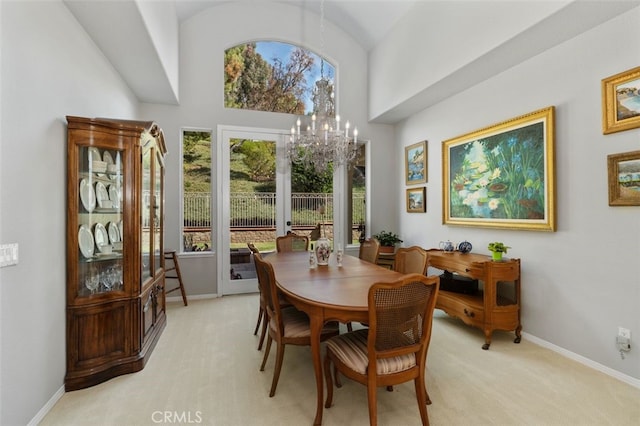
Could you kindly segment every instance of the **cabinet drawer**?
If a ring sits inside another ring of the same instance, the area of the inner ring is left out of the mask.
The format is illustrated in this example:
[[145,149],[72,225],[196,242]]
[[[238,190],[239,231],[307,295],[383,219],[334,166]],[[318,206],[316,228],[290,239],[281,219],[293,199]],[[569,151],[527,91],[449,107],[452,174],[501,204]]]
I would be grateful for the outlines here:
[[467,295],[445,291],[440,291],[436,303],[436,308],[441,309],[451,316],[459,318],[466,324],[480,326],[484,324],[484,312],[482,294],[478,296],[471,295]]

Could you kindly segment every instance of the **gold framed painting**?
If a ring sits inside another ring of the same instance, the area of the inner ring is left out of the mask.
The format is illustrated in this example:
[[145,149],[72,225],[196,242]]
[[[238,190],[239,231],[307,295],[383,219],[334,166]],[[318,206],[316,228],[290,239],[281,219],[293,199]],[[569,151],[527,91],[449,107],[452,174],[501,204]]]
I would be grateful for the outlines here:
[[544,231],[556,231],[555,192],[554,124],[554,107],[550,106],[443,142],[443,223],[452,225]]
[[634,151],[620,154],[612,154],[607,157],[608,169],[609,206],[640,206],[640,151]]
[[414,213],[422,213],[426,212],[426,187],[420,187],[418,188],[410,188],[406,190],[406,208],[407,212]]
[[622,72],[602,80],[602,122],[603,134],[607,134],[631,129],[640,127],[640,66],[632,69]]
[[427,183],[427,158],[428,154],[427,149],[427,141],[423,141],[418,143],[405,147],[405,176],[406,184],[410,185],[422,183]]

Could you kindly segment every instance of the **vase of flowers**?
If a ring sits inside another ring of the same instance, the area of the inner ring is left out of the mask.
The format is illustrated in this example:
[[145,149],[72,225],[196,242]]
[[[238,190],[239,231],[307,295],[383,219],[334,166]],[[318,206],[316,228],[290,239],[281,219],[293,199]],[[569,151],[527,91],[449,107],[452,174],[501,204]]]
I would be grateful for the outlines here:
[[331,247],[329,239],[325,237],[320,237],[316,242],[316,247],[315,251],[316,251],[317,264],[320,266],[324,266],[328,265],[331,252]]
[[502,259],[503,253],[507,254],[507,250],[512,247],[510,247],[503,244],[505,243],[499,242],[492,242],[488,244],[488,250],[491,251],[492,255],[492,259],[495,261],[501,261]]

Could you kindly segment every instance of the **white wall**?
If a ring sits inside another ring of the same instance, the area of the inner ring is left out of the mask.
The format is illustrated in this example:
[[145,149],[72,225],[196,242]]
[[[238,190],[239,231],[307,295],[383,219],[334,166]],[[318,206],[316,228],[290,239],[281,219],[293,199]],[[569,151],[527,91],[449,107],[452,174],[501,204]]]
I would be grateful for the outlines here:
[[62,386],[66,369],[65,330],[66,166],[66,115],[137,118],[137,101],[64,5],[60,1],[22,2],[2,1],[1,48],[2,55],[0,161],[0,189],[2,212],[0,227],[0,243],[19,243],[19,264],[0,269],[1,378],[0,425],[26,425]]
[[[489,241],[500,240],[513,247],[508,256],[522,258],[522,323],[524,332],[585,358],[636,379],[640,384],[640,350],[631,350],[623,361],[615,346],[615,337],[619,326],[630,328],[633,336],[640,336],[640,274],[637,264],[640,257],[640,207],[608,207],[607,155],[640,149],[640,128],[605,136],[601,129],[601,79],[640,65],[640,7],[632,10],[463,92],[414,115],[397,127],[398,149],[424,139],[429,141],[429,180],[427,185],[427,214],[400,213],[400,232],[407,245],[437,246],[438,241],[449,239],[455,242],[466,240],[472,242],[475,252],[488,253],[486,246]],[[468,228],[442,225],[442,185],[441,142],[446,140],[551,105],[556,106],[556,166],[558,229],[556,233]],[[397,160],[397,181],[403,186],[403,160]]]
[[[489,1],[469,2],[459,1],[451,2],[442,1],[438,2],[418,2],[401,21],[371,52],[370,107],[370,118],[375,118],[391,108],[406,101],[416,94],[434,85],[502,44],[566,5],[567,1],[523,2],[493,2]],[[388,66],[392,64],[404,64],[400,79],[398,66]],[[411,50],[399,46],[411,45]]]
[[[164,129],[167,146],[166,245],[177,249],[181,247],[180,224],[179,220],[181,159],[180,143],[180,130],[184,127],[212,129],[214,144],[218,125],[243,126],[283,130],[287,134],[294,121],[288,114],[236,110],[223,108],[224,50],[241,43],[264,39],[270,39],[299,44],[325,55],[337,65],[338,105],[340,115],[358,126],[360,138],[371,139],[374,153],[371,169],[373,184],[377,191],[388,193],[394,191],[394,185],[381,170],[386,170],[395,158],[392,127],[384,125],[367,124],[367,56],[360,46],[345,33],[326,21],[324,51],[320,39],[320,17],[297,6],[278,3],[262,4],[240,2],[218,6],[200,13],[182,24],[180,30],[180,107],[142,104],[143,115],[160,123]],[[216,260],[214,252],[208,256],[201,254],[183,256],[180,261],[182,269],[200,271],[184,280],[189,295],[218,294],[215,264]],[[376,212],[372,229],[392,226],[397,222],[396,209],[388,209],[388,199],[373,200],[372,210]],[[220,184],[214,181],[214,187]]]

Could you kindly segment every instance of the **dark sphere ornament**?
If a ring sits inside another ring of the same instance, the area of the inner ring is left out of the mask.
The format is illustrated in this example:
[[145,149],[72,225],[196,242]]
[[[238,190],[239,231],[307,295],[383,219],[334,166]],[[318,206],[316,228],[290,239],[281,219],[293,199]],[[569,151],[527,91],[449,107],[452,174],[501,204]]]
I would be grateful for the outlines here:
[[471,243],[467,241],[462,241],[464,242],[460,242],[458,246],[458,251],[462,253],[467,253],[471,251],[472,249],[472,245]]

